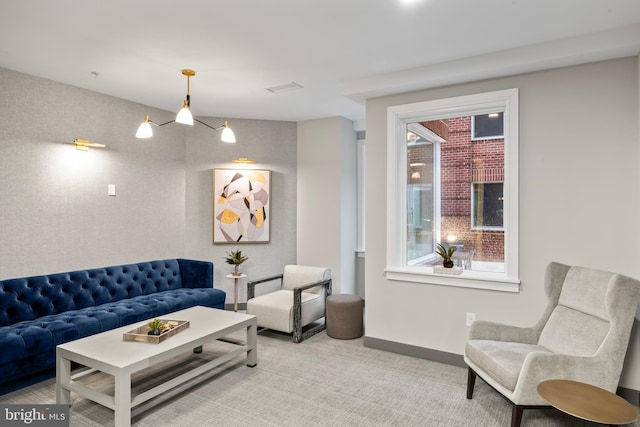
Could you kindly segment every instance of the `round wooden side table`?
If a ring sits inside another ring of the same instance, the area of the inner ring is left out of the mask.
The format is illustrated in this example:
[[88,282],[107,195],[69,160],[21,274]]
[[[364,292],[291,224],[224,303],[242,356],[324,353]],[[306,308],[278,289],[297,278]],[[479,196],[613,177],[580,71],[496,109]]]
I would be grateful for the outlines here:
[[636,409],[629,403],[619,396],[601,388],[585,383],[567,380],[558,379],[543,381],[537,385],[537,390],[539,395],[552,406],[561,411],[578,418],[588,421],[611,425],[620,425],[634,422],[638,416]]

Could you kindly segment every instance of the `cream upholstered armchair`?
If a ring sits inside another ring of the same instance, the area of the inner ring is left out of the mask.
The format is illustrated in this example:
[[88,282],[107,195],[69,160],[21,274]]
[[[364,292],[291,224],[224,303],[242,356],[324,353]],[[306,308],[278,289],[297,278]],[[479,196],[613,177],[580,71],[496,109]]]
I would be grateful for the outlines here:
[[[258,326],[265,328],[293,334],[293,342],[298,343],[325,329],[325,321],[303,332],[303,328],[317,320],[325,317],[327,295],[331,295],[331,273],[329,268],[297,265],[286,265],[283,274],[259,280],[248,282],[248,289],[247,313],[257,316]],[[276,280],[280,280],[280,289],[255,297],[255,291],[256,285]]]
[[545,289],[549,302],[546,310],[537,324],[531,328],[523,328],[482,321],[473,322],[463,358],[468,366],[467,399],[472,398],[476,375],[513,403],[511,427],[520,426],[523,409],[549,406],[537,393],[537,384],[548,379],[566,379],[588,383],[615,393],[617,388],[640,295],[640,281],[617,274],[581,267],[572,267],[552,262],[547,268],[545,278]]

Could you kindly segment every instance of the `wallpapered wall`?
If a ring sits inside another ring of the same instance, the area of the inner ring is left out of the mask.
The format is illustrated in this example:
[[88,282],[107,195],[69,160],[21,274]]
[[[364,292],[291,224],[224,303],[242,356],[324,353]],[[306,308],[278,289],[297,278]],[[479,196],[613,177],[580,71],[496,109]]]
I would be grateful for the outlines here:
[[[135,139],[135,131],[146,113],[159,122],[171,120],[174,114],[98,93],[0,68],[0,258],[0,279],[19,277],[166,258],[187,257],[215,262],[215,286],[232,292],[231,283],[223,276],[229,271],[223,261],[224,253],[236,246],[213,245],[211,224],[212,206],[211,168],[231,166],[230,159],[242,156],[255,158],[260,168],[271,169],[273,198],[271,242],[267,244],[243,246],[250,258],[246,265],[255,277],[272,272],[295,259],[296,201],[296,123],[229,119],[239,141],[235,144],[224,144],[218,134],[203,126],[188,128],[178,125],[168,125],[156,130],[153,138],[146,140]],[[80,152],[71,144],[76,137],[106,144],[106,148]],[[107,184],[116,184],[116,197],[107,196]],[[208,123],[219,126],[223,119],[201,118]]]

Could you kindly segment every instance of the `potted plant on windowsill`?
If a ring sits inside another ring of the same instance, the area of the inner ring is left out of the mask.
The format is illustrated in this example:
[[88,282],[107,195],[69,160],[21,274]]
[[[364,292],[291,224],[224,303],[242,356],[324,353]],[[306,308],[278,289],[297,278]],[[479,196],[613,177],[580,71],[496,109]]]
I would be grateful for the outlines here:
[[249,258],[243,255],[242,254],[241,250],[236,250],[234,251],[229,251],[225,259],[226,263],[234,266],[234,270],[230,273],[235,276],[239,276],[242,274],[239,270],[239,266]]
[[457,246],[450,245],[448,249],[438,242],[437,246],[436,253],[441,256],[443,260],[442,264],[444,268],[452,268],[454,265],[452,258],[453,255],[457,249]]

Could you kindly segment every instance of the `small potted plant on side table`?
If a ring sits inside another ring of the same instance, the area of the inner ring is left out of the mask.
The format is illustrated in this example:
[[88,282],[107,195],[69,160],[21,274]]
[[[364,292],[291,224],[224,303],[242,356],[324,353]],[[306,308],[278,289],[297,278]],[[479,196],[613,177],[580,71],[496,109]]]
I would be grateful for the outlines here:
[[239,266],[249,258],[243,255],[242,254],[241,250],[236,250],[234,251],[229,251],[225,259],[226,263],[234,266],[233,271],[227,277],[234,279],[234,311],[237,312],[238,310],[238,280],[243,277],[245,277],[239,270]]
[[225,259],[226,263],[234,266],[234,270],[230,273],[235,276],[241,275],[239,270],[239,266],[249,258],[243,255],[242,254],[241,250],[236,250],[234,251],[229,251]]

